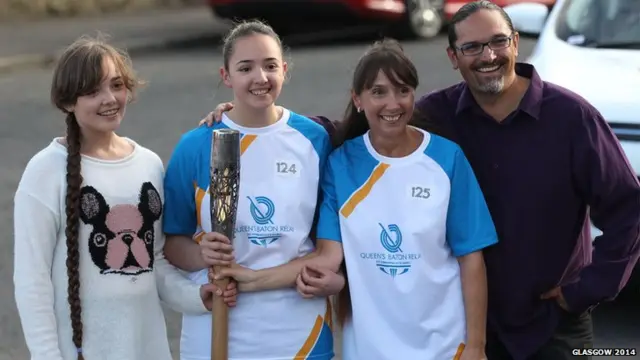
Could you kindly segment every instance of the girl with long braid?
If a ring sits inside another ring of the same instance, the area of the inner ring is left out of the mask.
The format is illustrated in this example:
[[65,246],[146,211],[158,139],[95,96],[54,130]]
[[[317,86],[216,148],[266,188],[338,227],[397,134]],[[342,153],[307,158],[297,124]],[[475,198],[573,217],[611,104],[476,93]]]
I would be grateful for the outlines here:
[[[131,101],[140,82],[136,77],[126,54],[99,40],[82,38],[69,47],[60,58],[53,76],[51,99],[55,106],[66,114],[67,135],[63,138],[56,138],[29,161],[20,182],[14,198],[15,244],[15,295],[23,329],[32,360],[172,360],[160,300],[182,313],[203,314],[210,310],[212,294],[218,290],[212,285],[197,285],[188,280],[164,259],[163,253],[164,239],[161,226],[163,211],[163,163],[156,154],[132,140],[115,133],[124,117],[126,105]],[[232,284],[224,293],[225,301],[233,305],[236,288]]]

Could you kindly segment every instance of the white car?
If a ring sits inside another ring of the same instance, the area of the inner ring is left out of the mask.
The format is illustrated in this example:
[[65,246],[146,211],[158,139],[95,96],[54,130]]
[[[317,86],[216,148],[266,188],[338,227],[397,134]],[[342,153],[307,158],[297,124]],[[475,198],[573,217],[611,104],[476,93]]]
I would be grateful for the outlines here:
[[[617,136],[626,155],[640,179],[640,0],[558,0],[550,12],[547,6],[531,2],[522,2],[504,7],[511,18],[515,29],[524,34],[538,35],[538,40],[531,55],[525,62],[533,64],[543,80],[551,82],[571,90],[585,98],[599,110]],[[594,237],[601,232],[592,227]],[[637,272],[640,273],[640,264]]]
[[520,32],[539,35],[537,43],[531,55],[526,61],[534,65],[543,80],[551,82],[572,90],[585,98],[601,112],[619,138],[622,146],[636,173],[640,176],[640,0],[558,0],[550,13],[547,6],[527,2],[506,6],[505,10],[511,18],[516,29]]

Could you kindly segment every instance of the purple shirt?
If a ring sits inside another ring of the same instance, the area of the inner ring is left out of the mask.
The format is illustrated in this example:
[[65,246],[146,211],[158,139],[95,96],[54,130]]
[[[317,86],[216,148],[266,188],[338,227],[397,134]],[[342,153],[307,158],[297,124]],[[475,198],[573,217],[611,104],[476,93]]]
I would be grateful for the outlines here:
[[[539,295],[561,284],[568,305],[573,312],[583,312],[603,301],[613,298],[626,283],[640,254],[640,187],[636,175],[626,159],[617,139],[599,112],[581,97],[559,86],[542,81],[531,64],[517,63],[517,74],[531,79],[531,83],[517,110],[500,124],[491,118],[477,105],[465,82],[428,94],[417,101],[416,107],[442,128],[445,135],[460,145],[471,163],[484,194],[499,235],[499,244],[485,250],[488,276],[489,296],[488,326],[496,332],[516,359],[523,359],[537,350],[549,339],[558,323],[561,310],[554,300],[540,300]],[[604,232],[595,241],[595,250],[592,257],[592,243],[587,213],[588,207],[594,224]]]

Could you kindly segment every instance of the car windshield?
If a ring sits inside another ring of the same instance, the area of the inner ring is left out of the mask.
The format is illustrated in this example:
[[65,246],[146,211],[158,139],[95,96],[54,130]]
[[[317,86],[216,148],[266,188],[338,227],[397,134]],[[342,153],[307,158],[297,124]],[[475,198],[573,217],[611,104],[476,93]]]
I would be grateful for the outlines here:
[[640,0],[567,0],[560,12],[557,22],[556,31],[558,36],[565,41],[574,45],[592,47],[640,49]]

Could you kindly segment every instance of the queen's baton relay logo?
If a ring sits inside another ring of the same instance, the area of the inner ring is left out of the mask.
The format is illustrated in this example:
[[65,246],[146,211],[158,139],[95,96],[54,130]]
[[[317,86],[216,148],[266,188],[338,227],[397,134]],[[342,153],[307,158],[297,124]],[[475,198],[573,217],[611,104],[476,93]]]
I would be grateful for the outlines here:
[[383,224],[379,223],[381,230],[379,238],[382,246],[386,252],[364,253],[360,254],[362,259],[370,260],[374,260],[377,267],[383,272],[393,277],[399,276],[407,273],[410,269],[413,261],[420,259],[421,255],[417,253],[407,253],[402,250],[402,233],[399,227],[395,224],[391,224],[386,227]]
[[278,224],[274,221],[274,217],[276,209],[274,202],[270,199],[264,196],[251,197],[247,196],[249,203],[249,211],[256,225],[247,225],[239,226],[235,231],[246,233],[250,242],[261,247],[266,247],[280,239],[283,233],[295,231],[292,226],[282,224]]

